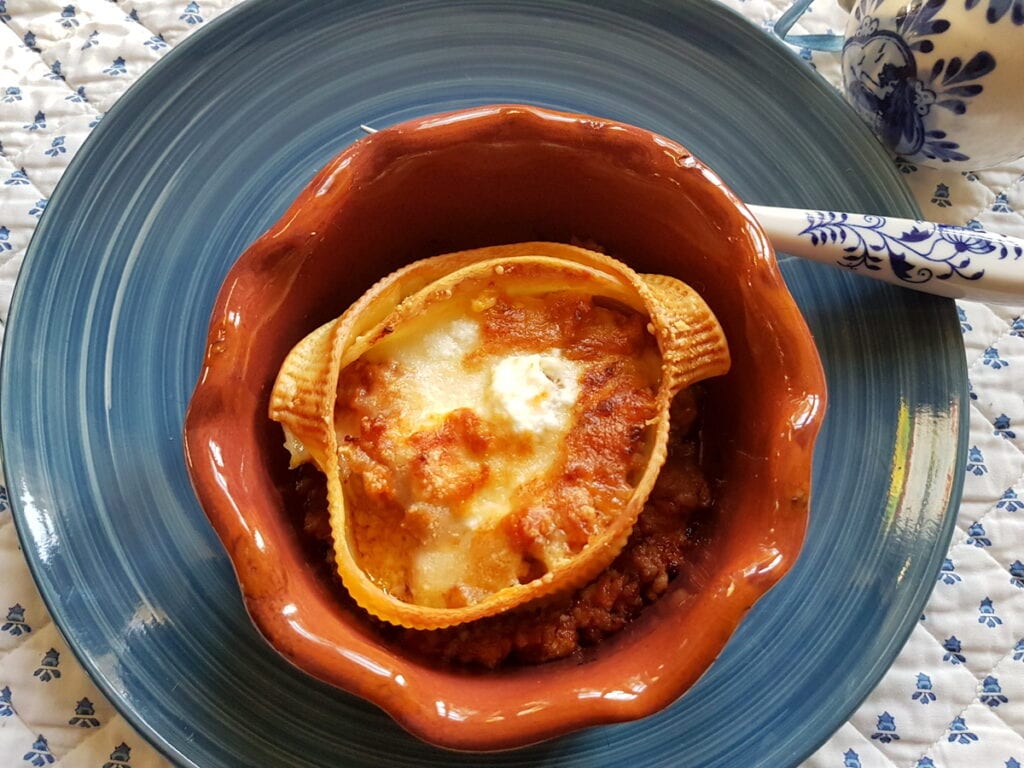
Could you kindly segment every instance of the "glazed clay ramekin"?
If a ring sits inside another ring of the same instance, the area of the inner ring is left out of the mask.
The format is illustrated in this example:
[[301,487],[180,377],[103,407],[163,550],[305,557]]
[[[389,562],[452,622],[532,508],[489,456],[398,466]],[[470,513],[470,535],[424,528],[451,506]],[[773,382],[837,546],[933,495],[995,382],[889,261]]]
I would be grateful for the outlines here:
[[[248,610],[263,635],[289,660],[310,674],[378,704],[418,738],[450,748],[484,750],[520,746],[585,726],[634,719],[655,712],[681,696],[713,661],[752,604],[787,572],[800,550],[807,521],[812,448],[825,408],[825,381],[811,336],[781,277],[771,247],[753,217],[715,175],[678,144],[633,126],[524,106],[500,105],[423,118],[383,130],[351,145],[318,174],[282,218],[241,256],[224,281],[212,315],[204,366],[185,421],[187,461],[198,497],[235,566]],[[577,658],[495,672],[452,671],[385,643],[362,614],[337,595],[337,587],[311,557],[278,489],[288,473],[280,426],[266,417],[270,389],[284,356],[306,333],[341,313],[378,278],[418,258],[488,245],[540,240],[577,243],[602,249],[640,271],[676,275],[699,291],[717,314],[727,334],[734,362],[729,375],[707,382],[703,452],[719,516],[699,585],[675,586],[620,634],[601,643],[582,664]]]

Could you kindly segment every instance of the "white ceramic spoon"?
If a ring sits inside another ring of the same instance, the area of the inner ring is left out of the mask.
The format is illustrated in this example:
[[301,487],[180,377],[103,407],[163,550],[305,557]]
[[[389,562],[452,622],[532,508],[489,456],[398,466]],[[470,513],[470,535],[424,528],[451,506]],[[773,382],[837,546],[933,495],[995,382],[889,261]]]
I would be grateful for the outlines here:
[[[865,276],[935,295],[991,303],[1024,304],[1024,240],[964,227],[876,215],[747,205],[777,251],[844,268]],[[361,124],[363,132],[374,133],[377,129]]]
[[838,212],[794,209],[749,205],[749,209],[765,231],[774,248],[780,252],[845,268],[856,273],[894,284],[937,295],[991,303],[1024,304],[1024,240],[999,235],[988,231],[922,221]]

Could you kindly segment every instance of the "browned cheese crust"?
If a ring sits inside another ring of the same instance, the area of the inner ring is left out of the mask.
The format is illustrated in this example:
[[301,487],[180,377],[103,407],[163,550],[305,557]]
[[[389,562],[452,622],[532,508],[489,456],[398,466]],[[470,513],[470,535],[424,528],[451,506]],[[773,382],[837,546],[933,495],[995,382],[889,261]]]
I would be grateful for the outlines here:
[[[425,657],[451,665],[491,669],[520,664],[533,664],[576,656],[622,630],[671,588],[687,593],[699,591],[710,553],[708,545],[715,521],[710,490],[699,465],[699,407],[696,388],[681,392],[673,403],[669,456],[625,547],[615,561],[592,582],[573,592],[524,606],[508,613],[441,630],[420,630],[400,628],[366,617],[371,630]],[[341,601],[362,612],[352,604],[334,570],[323,475],[310,466],[299,470],[300,479],[286,491],[308,544],[322,563],[323,577],[331,582]]]
[[[570,429],[563,437],[559,459],[546,471],[522,484],[508,483],[512,510],[493,525],[484,524],[466,533],[465,552],[478,565],[443,596],[446,607],[462,606],[514,583],[527,583],[546,573],[553,543],[571,555],[583,549],[630,493],[644,462],[649,425],[655,414],[658,351],[644,318],[634,310],[567,290],[542,296],[511,296],[496,290],[476,314],[481,332],[480,353],[489,356],[525,355],[555,350],[582,370]],[[437,422],[410,435],[401,434],[393,396],[404,373],[393,361],[358,360],[341,373],[335,423],[359,426],[340,437],[350,474],[345,483],[350,502],[350,528],[361,566],[381,587],[399,599],[414,602],[408,554],[444,535],[453,515],[461,515],[510,455],[528,456],[546,436],[524,433],[498,421],[486,421],[466,407],[453,410]],[[472,353],[464,364],[474,366]]]

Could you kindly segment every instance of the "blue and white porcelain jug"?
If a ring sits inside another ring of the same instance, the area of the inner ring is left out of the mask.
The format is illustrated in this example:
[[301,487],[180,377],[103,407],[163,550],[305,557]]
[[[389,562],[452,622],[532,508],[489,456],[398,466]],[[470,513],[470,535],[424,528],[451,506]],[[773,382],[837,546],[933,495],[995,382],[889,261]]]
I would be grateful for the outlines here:
[[[977,169],[995,166],[1024,156],[1024,0],[838,0],[851,13],[841,44],[842,68],[846,98],[892,152],[919,164]],[[810,3],[799,0],[787,15],[790,23]],[[836,49],[838,45],[825,39],[824,44],[804,43],[812,47]]]

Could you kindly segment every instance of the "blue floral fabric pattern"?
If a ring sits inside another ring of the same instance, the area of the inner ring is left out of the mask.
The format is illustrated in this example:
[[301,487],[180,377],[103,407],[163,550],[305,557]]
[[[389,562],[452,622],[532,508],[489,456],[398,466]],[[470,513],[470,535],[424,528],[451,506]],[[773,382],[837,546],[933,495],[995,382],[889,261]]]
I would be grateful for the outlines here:
[[[45,210],[56,183],[92,128],[122,93],[173,46],[239,0],[184,0],[141,2],[102,0],[0,0],[0,339],[15,278],[33,230]],[[10,513],[7,490],[0,484],[0,766],[14,768],[162,768],[168,764],[111,706],[85,673],[52,622],[23,563]]]
[[[961,302],[957,308],[969,369],[970,427],[964,497],[953,542],[937,573],[934,592],[919,624],[885,680],[847,724],[807,762],[814,768],[843,765],[844,754],[853,749],[862,765],[944,768],[990,764],[999,768],[1024,764],[1024,728],[1016,714],[1024,696],[1024,549],[1024,429],[1024,380],[1018,375],[1024,364],[1023,307],[1000,307]],[[926,220],[1024,235],[1024,164],[967,173],[941,171],[905,162],[896,163],[922,208]],[[896,723],[899,740],[873,739],[881,712],[888,712]]]
[[[961,303],[957,307],[970,371],[970,436],[964,498],[954,539],[935,577],[931,599],[896,663],[862,706],[805,764],[811,768],[1020,768],[1024,763],[1024,382],[1024,309]],[[59,178],[90,131],[131,84],[178,43],[242,0],[0,0],[0,267],[0,333],[24,251]],[[112,707],[88,678],[52,623],[20,557],[5,488],[0,484],[0,767],[165,768],[168,764]],[[895,165],[930,221],[999,230],[1024,237],[1024,164],[974,173],[944,172],[896,158]],[[901,141],[927,143],[936,152],[957,152],[939,136],[926,136],[917,128],[916,109],[970,109],[970,94],[984,85],[989,64],[984,57],[917,68],[920,50],[901,51],[908,67],[913,56],[918,82],[908,94],[915,106],[891,132]],[[941,35],[943,3],[984,7],[989,19],[1024,23],[1024,0],[922,0],[905,22]],[[801,20],[799,33],[828,34],[845,29],[846,15],[835,2],[821,0]],[[789,0],[720,0],[769,33]],[[800,48],[793,52],[834,86],[841,82],[839,56]],[[960,243],[969,254],[971,240]]]
[[[806,213],[807,226],[797,234],[806,237],[813,246],[841,244],[842,254],[834,263],[847,269],[882,273],[893,276],[903,283],[920,286],[931,282],[955,278],[969,281],[984,278],[985,269],[977,264],[973,256],[987,256],[1024,263],[1024,246],[997,242],[967,229],[921,221],[909,222],[896,229],[893,221],[878,215],[855,216],[844,212],[816,211]],[[948,187],[938,185],[944,197],[933,197],[932,202],[939,205],[948,204]]]

